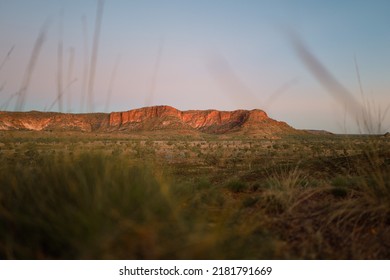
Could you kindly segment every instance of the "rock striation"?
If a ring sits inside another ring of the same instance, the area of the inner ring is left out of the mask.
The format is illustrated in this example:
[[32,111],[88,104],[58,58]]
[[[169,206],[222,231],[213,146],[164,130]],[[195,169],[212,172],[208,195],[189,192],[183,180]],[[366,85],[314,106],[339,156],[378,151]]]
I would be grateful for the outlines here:
[[141,131],[170,130],[188,130],[214,134],[235,133],[258,134],[265,134],[267,135],[298,132],[284,122],[280,122],[269,118],[265,112],[257,109],[253,110],[220,111],[216,110],[197,110],[181,111],[175,108],[168,106],[152,106],[123,112],[79,114],[44,112],[33,111],[29,112],[0,112],[0,130],[25,130],[46,131],[50,130],[57,131],[64,131],[68,130],[90,132],[111,132],[120,131],[124,132]]

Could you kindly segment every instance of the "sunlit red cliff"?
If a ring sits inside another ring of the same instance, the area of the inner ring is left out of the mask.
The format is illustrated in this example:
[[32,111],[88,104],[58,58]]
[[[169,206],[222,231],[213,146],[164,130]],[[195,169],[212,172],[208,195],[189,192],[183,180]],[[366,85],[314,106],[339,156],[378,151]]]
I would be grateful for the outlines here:
[[68,130],[72,131],[95,132],[112,132],[119,131],[124,132],[147,131],[163,130],[184,131],[192,131],[213,134],[235,133],[256,134],[270,135],[288,133],[293,133],[297,131],[285,123],[274,120],[268,117],[264,111],[256,109],[252,110],[219,111],[217,110],[197,110],[181,111],[169,106],[152,106],[123,112],[79,114],[44,112],[33,111],[29,112],[0,112],[0,130],[23,130],[46,131],[64,131]]

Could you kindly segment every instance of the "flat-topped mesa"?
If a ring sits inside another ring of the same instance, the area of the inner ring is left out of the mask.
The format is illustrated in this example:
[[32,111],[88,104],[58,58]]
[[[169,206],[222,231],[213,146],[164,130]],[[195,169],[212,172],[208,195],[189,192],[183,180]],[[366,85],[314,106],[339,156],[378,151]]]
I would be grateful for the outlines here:
[[155,123],[153,129],[174,128],[190,128],[213,133],[223,133],[240,127],[247,122],[262,122],[265,120],[269,119],[267,115],[264,111],[258,109],[249,111],[247,110],[223,111],[213,110],[197,110],[181,111],[169,106],[153,106],[132,110],[125,112],[115,112],[110,114],[109,121],[109,127],[123,127],[136,129],[140,129],[144,128],[146,123],[151,122]]
[[194,133],[202,132],[213,134],[235,133],[250,134],[262,136],[273,137],[278,134],[295,134],[299,132],[286,124],[269,118],[265,112],[257,109],[251,110],[220,111],[216,110],[195,110],[181,111],[169,106],[155,106],[131,110],[126,112],[115,112],[108,114],[102,113],[78,114],[43,112],[0,112],[0,130],[10,130],[69,131],[73,130],[89,132],[113,132],[118,131],[125,132],[142,131],[169,130],[178,132],[183,131]]
[[252,110],[218,111],[219,110],[197,110],[181,111],[169,106],[153,106],[132,110],[125,112],[115,112],[110,114],[108,126],[112,130],[137,130],[182,129],[193,129],[209,133],[217,133],[234,132],[244,128],[247,132],[260,130],[267,131],[268,127],[272,126],[274,130],[280,132],[285,129],[290,130],[294,130],[285,123],[270,119],[264,111],[258,109]]

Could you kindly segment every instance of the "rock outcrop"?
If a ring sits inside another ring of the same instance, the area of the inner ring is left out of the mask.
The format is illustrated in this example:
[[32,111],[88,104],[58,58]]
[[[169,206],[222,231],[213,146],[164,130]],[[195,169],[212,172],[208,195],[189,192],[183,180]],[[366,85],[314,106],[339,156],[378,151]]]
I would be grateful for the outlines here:
[[285,123],[274,120],[268,117],[264,111],[258,109],[254,110],[219,111],[217,110],[197,110],[181,111],[169,106],[153,106],[122,112],[115,112],[108,114],[101,113],[81,114],[71,114],[33,111],[29,112],[0,112],[0,130],[29,130],[44,131],[51,130],[55,131],[62,130],[73,130],[89,132],[95,131],[108,132],[120,131],[124,132],[139,131],[168,130],[189,130],[215,134],[232,133],[259,134],[267,134],[293,133],[297,131]]
[[0,112],[0,130],[23,130],[46,131],[52,130],[57,131],[61,130],[65,131],[69,130],[74,131],[92,132],[100,129],[101,124],[104,123],[104,119],[107,118],[106,114],[99,113],[85,114],[77,114],[57,113],[47,112],[31,111],[29,112]]

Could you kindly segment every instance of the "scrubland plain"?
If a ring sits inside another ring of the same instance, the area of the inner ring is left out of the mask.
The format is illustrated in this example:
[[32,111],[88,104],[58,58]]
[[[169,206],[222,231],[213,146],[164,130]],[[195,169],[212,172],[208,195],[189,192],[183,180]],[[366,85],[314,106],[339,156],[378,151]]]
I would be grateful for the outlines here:
[[320,135],[307,134],[286,136],[279,139],[263,139],[239,136],[199,134],[198,136],[182,135],[178,132],[100,133],[66,132],[2,131],[0,135],[0,258],[5,259],[386,259],[390,258],[390,139],[384,136]]

